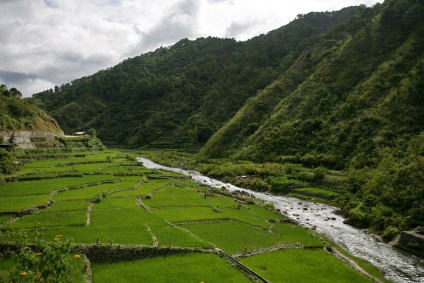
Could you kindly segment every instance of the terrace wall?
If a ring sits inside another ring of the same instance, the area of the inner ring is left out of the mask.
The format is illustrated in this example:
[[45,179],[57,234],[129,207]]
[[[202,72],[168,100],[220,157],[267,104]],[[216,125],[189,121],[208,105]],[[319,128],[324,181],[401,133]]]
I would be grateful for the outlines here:
[[419,233],[416,231],[403,231],[400,235],[398,242],[395,246],[396,247],[421,257],[424,257],[424,235]]
[[100,263],[114,262],[130,260],[134,260],[168,255],[179,254],[191,253],[196,252],[210,253],[213,251],[193,248],[162,247],[143,246],[125,245],[112,245],[102,244],[100,245],[82,245],[79,247],[79,251],[87,256],[90,261]]
[[35,143],[39,142],[43,142],[52,144],[55,140],[57,136],[64,136],[63,132],[56,133],[48,132],[41,132],[21,131],[17,131],[13,132],[7,131],[0,131],[0,136],[3,136],[6,141],[14,134],[15,136],[15,143],[21,148],[34,148],[36,147]]

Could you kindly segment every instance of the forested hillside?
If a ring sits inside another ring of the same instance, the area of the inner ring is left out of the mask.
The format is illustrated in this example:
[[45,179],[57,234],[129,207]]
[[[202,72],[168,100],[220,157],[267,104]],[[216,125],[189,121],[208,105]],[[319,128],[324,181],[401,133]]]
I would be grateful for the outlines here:
[[214,134],[200,152],[200,157],[205,158],[229,157],[259,162],[300,163],[309,167],[324,165],[328,168],[345,169],[348,174],[347,182],[342,185],[345,194],[338,201],[352,223],[364,227],[372,226],[378,231],[386,229],[387,234],[396,233],[396,227],[406,229],[424,224],[424,15],[424,5],[417,1],[395,0],[386,2],[377,9],[364,9],[362,15],[338,26],[315,44],[308,47],[277,80],[256,96],[251,98],[229,122]]
[[32,98],[21,98],[21,93],[14,87],[10,89],[5,85],[1,83],[0,88],[0,131],[32,131],[55,132],[62,132],[55,120],[49,116],[39,108],[40,101]]
[[127,60],[111,68],[35,95],[43,101],[45,108],[67,132],[95,128],[100,138],[106,142],[137,147],[146,146],[180,147],[204,146],[198,155],[199,159],[222,158],[243,159],[257,162],[300,163],[308,167],[323,166],[333,169],[344,169],[347,173],[347,181],[340,186],[345,190],[338,202],[353,223],[365,227],[372,226],[381,231],[393,227],[404,229],[424,224],[424,68],[424,4],[417,0],[387,0],[382,4],[346,8],[337,12],[313,13],[299,16],[288,25],[244,42],[238,42],[232,39],[202,38],[192,41],[184,39],[174,45]]
[[305,49],[319,41],[323,34],[354,17],[359,17],[366,7],[350,7],[337,12],[311,13],[302,17],[279,29],[254,38],[246,42],[238,42],[232,39],[202,38],[192,41],[184,39],[170,47],[164,47],[152,52],[127,60],[111,68],[35,95],[43,101],[45,109],[55,118],[66,132],[95,128],[100,138],[105,142],[135,146],[151,146],[183,147],[204,144],[214,132],[222,126],[237,112],[247,99],[254,96],[271,83],[283,72],[291,66]]
[[375,15],[371,9],[363,9],[361,17],[356,17],[337,27],[303,52],[290,67],[281,74],[279,78],[262,92],[248,101],[244,107],[222,128],[214,135],[203,149],[202,154],[209,157],[221,157],[231,155],[261,161],[282,161],[288,159],[312,165],[324,165],[335,168],[342,168],[349,164],[359,168],[369,165],[374,165],[378,160],[378,152],[380,148],[403,146],[414,136],[420,134],[424,127],[424,116],[422,109],[424,102],[423,90],[424,58],[424,30],[422,17],[424,12],[421,4],[411,5],[415,1],[386,1]]

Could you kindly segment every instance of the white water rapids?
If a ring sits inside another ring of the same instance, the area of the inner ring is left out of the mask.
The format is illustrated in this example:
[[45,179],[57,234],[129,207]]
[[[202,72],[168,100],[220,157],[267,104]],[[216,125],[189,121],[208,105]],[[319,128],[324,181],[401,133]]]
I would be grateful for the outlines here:
[[368,234],[364,231],[343,223],[344,218],[334,213],[336,208],[328,205],[313,203],[289,197],[281,196],[275,196],[264,193],[260,193],[245,189],[217,180],[205,176],[196,171],[168,167],[155,163],[148,159],[140,157],[136,159],[143,164],[146,168],[176,172],[191,176],[193,180],[207,186],[218,188],[224,187],[230,191],[245,191],[257,198],[266,202],[271,203],[288,217],[296,220],[300,225],[310,227],[316,227],[316,231],[324,235],[345,249],[351,254],[366,260],[381,270],[386,278],[398,283],[417,282],[424,283],[424,260],[420,258],[404,253],[384,243],[377,241],[373,236]]

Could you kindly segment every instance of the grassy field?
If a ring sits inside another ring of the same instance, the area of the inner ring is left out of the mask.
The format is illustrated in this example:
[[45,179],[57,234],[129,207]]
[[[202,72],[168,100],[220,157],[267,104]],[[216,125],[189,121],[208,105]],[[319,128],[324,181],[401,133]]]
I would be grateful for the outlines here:
[[372,282],[371,280],[349,268],[332,255],[322,249],[307,250],[295,249],[288,249],[279,251],[266,253],[246,258],[239,259],[243,264],[255,270],[266,279],[272,282],[279,282],[298,283],[303,282],[307,283],[311,282],[318,283],[336,282],[340,283],[351,282]]
[[[368,282],[360,274],[345,266],[341,261],[319,248],[329,245],[321,236],[312,231],[293,224],[284,223],[285,217],[257,200],[241,196],[228,195],[211,190],[175,173],[146,169],[129,158],[130,154],[117,151],[79,152],[77,158],[75,152],[69,153],[69,158],[64,158],[62,153],[58,159],[38,160],[25,164],[20,173],[29,173],[20,181],[0,185],[0,242],[7,231],[24,231],[30,235],[36,226],[46,241],[53,241],[57,234],[72,238],[73,243],[98,245],[102,247],[122,245],[200,249],[204,251],[216,247],[229,254],[239,254],[295,244],[296,248],[275,252],[269,252],[241,259],[243,263],[272,282],[301,282],[331,282]],[[104,264],[92,262],[94,282],[206,282],[251,282],[243,273],[215,254],[189,253],[184,255],[176,255]],[[31,214],[25,215],[6,225],[6,221],[18,215],[17,211],[53,201],[52,207],[33,210]],[[0,258],[0,267],[14,265],[9,260]],[[68,174],[78,174],[74,177],[63,177]],[[314,251],[301,247],[315,247]],[[15,214],[1,214],[7,211]],[[72,282],[81,282],[79,278]]]
[[158,257],[147,260],[141,260],[129,262],[123,262],[111,264],[107,264],[93,265],[93,283],[108,282],[112,278],[114,278],[113,282],[119,283],[136,282],[153,282],[157,283],[166,282],[206,282],[210,283],[215,282],[252,282],[236,269],[217,256],[212,254],[188,254],[186,255],[178,255],[163,257]]

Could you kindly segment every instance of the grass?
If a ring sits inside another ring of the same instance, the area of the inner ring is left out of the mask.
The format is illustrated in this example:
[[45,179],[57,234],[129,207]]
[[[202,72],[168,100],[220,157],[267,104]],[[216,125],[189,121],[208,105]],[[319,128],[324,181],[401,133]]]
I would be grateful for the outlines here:
[[188,247],[198,247],[207,249],[211,247],[211,244],[200,239],[189,233],[185,230],[175,226],[171,226],[165,223],[161,225],[151,225],[149,226],[152,232],[156,237],[159,243],[159,246]]
[[89,206],[90,202],[85,200],[80,200],[76,201],[67,201],[57,202],[52,206],[48,208],[44,209],[40,211],[41,214],[58,212],[79,211],[83,210],[86,211],[88,206]]
[[144,211],[140,208],[128,209],[123,209],[119,208],[115,209],[97,209],[95,204],[91,213],[91,226],[105,226],[112,227],[124,225],[129,225],[138,226],[143,225],[144,221],[149,217],[148,213]]
[[72,212],[53,213],[33,214],[25,216],[10,224],[1,228],[2,229],[26,229],[33,228],[37,224],[38,227],[45,227],[68,226],[81,226],[85,225],[86,221],[86,211],[74,211]]
[[289,239],[281,237],[280,234],[271,233],[267,230],[251,225],[235,221],[226,221],[228,222],[207,223],[184,225],[183,228],[188,230],[206,241],[213,243],[227,253],[232,254],[241,253],[245,251],[251,251],[263,248],[281,245],[292,244],[297,243],[293,239]]
[[142,260],[127,262],[122,262],[111,264],[92,264],[93,276],[93,282],[110,282],[112,277],[114,283],[147,282],[153,282],[157,283],[166,282],[205,282],[209,283],[218,282],[252,282],[241,273],[215,254],[187,254],[183,255],[176,255],[164,257],[158,257],[146,260]]
[[182,188],[170,186],[168,186],[159,190],[154,193],[151,199],[146,199],[145,202],[147,206],[154,207],[167,207],[190,206],[208,206],[208,202],[203,199],[202,195],[197,193],[195,189]]
[[132,197],[143,196],[147,195],[150,191],[150,189],[146,190],[146,188],[142,186],[135,189],[129,190],[125,190],[117,192],[112,193],[108,196],[113,197]]
[[321,188],[317,188],[310,187],[306,188],[300,188],[296,189],[296,191],[303,192],[307,192],[321,195],[328,196],[337,196],[338,194],[332,191],[326,190]]
[[109,244],[111,240],[113,244],[129,244],[152,245],[153,241],[151,235],[147,230],[146,226],[141,223],[138,225],[134,225],[130,223],[121,223],[121,225],[103,226],[96,225],[72,227],[68,226],[60,227],[47,227],[42,230],[43,238],[48,241],[52,241],[56,235],[60,234],[72,238],[74,243],[95,244],[98,238],[102,244],[103,243]]
[[[326,246],[325,242],[315,232],[295,225],[267,221],[271,219],[282,220],[286,218],[272,210],[253,204],[252,201],[265,205],[256,199],[249,199],[249,204],[238,204],[230,197],[219,195],[208,195],[205,200],[203,193],[206,188],[188,179],[175,179],[179,174],[146,169],[127,159],[125,154],[113,151],[101,152],[87,152],[85,157],[75,157],[75,153],[70,153],[68,158],[40,160],[25,164],[22,172],[40,172],[29,176],[68,174],[72,171],[97,173],[80,177],[68,177],[17,182],[0,185],[0,211],[15,211],[48,202],[50,193],[58,189],[75,186],[84,186],[53,195],[54,205],[35,214],[25,216],[0,229],[9,232],[13,229],[18,233],[33,229],[36,223],[45,240],[52,241],[57,234],[72,238],[74,243],[95,244],[98,238],[102,244],[129,244],[152,245],[209,249],[213,245],[230,254],[234,254],[282,245],[299,244],[306,246]],[[111,264],[93,264],[93,282],[187,282],[250,282],[242,273],[214,254],[202,254],[193,253]],[[312,282],[326,282],[328,268],[332,269],[328,282],[365,282],[353,279],[361,276],[330,255],[318,250],[293,249],[242,259],[253,269],[262,274],[272,282],[286,281],[307,282],[313,277]],[[90,224],[86,226],[87,210],[91,200],[104,196],[92,207]],[[150,176],[113,176],[109,173],[130,173],[134,171]],[[151,213],[140,207],[136,200],[139,196],[144,197],[143,202],[151,208]],[[71,162],[86,162],[98,161],[102,163],[67,165]],[[369,272],[375,275],[376,270],[361,262]],[[116,183],[100,184],[104,180],[120,180]],[[2,215],[0,223],[10,219],[11,215]],[[339,278],[347,278],[354,281],[340,281]],[[308,190],[316,192],[314,188],[304,188]],[[11,263],[2,260],[6,265]]]
[[122,198],[106,197],[108,198],[103,198],[100,203],[96,203],[94,206],[95,209],[114,209],[118,208],[127,209],[127,208],[134,209],[140,209],[138,204],[135,198]]
[[353,270],[345,265],[338,259],[322,249],[314,249],[310,250],[298,249],[287,249],[278,251],[265,253],[245,258],[238,259],[244,264],[271,282],[302,283],[300,282],[329,283],[335,282],[342,283],[353,283],[372,282],[371,280]]
[[197,221],[218,220],[229,219],[225,214],[214,211],[211,207],[188,207],[167,207],[153,208],[152,212],[160,217],[165,219],[172,223],[189,222]]
[[7,183],[0,186],[0,197],[11,196],[22,196],[29,195],[48,194],[56,190],[68,187],[85,185],[86,184],[103,182],[104,181],[115,180],[120,179],[115,177],[104,175],[99,176],[90,176],[66,178],[60,178],[39,180],[33,181],[17,182]]
[[70,190],[63,192],[59,193],[52,198],[56,201],[79,200],[92,200],[97,197],[100,193],[109,192],[120,189],[126,188],[130,188],[134,186],[134,182],[117,182],[117,183],[97,185],[95,186],[90,186],[82,188]]
[[2,223],[14,217],[12,216],[14,215],[0,215],[0,223]]
[[343,254],[345,255],[356,262],[357,264],[365,270],[371,275],[385,283],[389,283],[392,282],[388,280],[382,275],[381,271],[367,261],[353,256],[343,249],[339,247],[333,247],[335,248]]
[[14,211],[23,210],[23,209],[38,205],[43,204],[49,201],[49,197],[46,195],[26,195],[22,196],[1,196],[0,199],[0,211]]
[[[229,207],[231,208],[222,208],[220,205],[219,209],[226,215],[230,218],[235,220],[253,225],[256,225],[261,227],[262,228],[267,229],[271,225],[267,222],[267,218],[266,218],[259,214],[253,211],[251,211],[249,206],[244,206],[244,205],[239,208],[241,209]],[[280,219],[282,218],[275,214],[272,218],[276,219]]]

